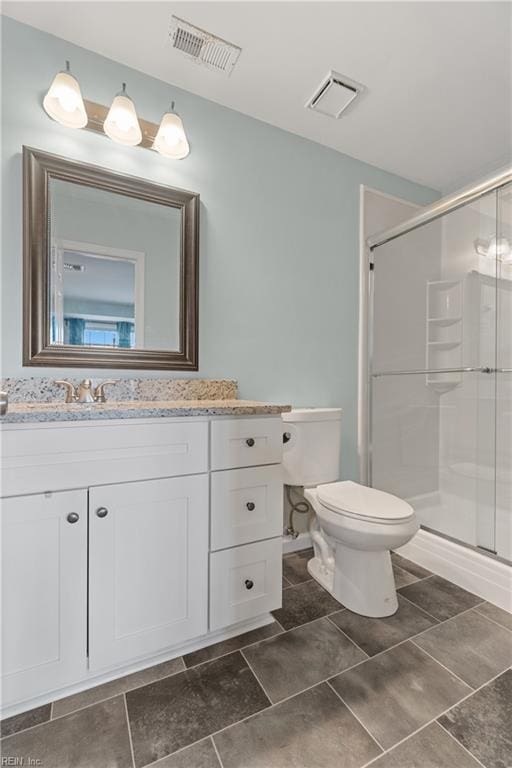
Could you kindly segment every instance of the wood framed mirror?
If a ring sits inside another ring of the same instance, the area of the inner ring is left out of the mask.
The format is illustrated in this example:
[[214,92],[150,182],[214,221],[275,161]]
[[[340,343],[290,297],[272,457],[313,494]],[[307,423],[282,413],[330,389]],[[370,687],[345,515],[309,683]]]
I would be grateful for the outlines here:
[[199,249],[199,195],[23,147],[24,303],[23,364],[27,366],[54,366],[115,369],[198,370],[198,271]]

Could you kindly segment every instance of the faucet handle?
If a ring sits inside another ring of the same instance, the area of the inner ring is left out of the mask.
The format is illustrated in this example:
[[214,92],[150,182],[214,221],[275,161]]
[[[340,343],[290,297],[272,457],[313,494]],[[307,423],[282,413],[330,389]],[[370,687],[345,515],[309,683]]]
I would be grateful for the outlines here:
[[119,383],[115,380],[105,380],[96,387],[94,391],[94,398],[95,402],[104,403],[106,402],[106,396],[104,390],[104,386],[111,385]]
[[76,390],[73,384],[66,380],[55,380],[54,383],[58,385],[66,387],[66,394],[65,403],[71,403],[76,402],[77,398]]

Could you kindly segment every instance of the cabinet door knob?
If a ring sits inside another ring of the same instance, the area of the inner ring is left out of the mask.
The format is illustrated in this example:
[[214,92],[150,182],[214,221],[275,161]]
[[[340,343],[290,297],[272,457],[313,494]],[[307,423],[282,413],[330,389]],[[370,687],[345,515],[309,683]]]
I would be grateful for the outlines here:
[[76,523],[79,519],[79,515],[77,513],[73,512],[67,515],[67,521],[72,524]]
[[252,589],[254,585],[254,583],[252,580],[248,579],[245,580],[245,585],[248,590]]
[[247,446],[252,447],[255,445],[255,441],[254,438],[249,438],[245,440],[247,441],[246,442]]
[[96,515],[100,518],[104,518],[106,517],[108,513],[108,509],[105,507],[99,507],[96,511]]
[[247,509],[250,511],[254,511],[255,507],[255,504],[252,502],[248,502],[246,505]]

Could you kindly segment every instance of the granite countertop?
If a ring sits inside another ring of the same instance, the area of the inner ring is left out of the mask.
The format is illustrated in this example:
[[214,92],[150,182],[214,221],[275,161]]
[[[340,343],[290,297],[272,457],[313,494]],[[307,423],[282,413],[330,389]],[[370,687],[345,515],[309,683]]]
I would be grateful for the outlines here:
[[67,404],[63,402],[20,402],[10,403],[7,414],[0,417],[0,424],[99,420],[137,418],[149,418],[187,416],[244,415],[274,415],[291,410],[291,406],[235,399],[199,400],[184,399],[179,400],[145,401],[113,401],[102,404],[97,403],[85,404]]

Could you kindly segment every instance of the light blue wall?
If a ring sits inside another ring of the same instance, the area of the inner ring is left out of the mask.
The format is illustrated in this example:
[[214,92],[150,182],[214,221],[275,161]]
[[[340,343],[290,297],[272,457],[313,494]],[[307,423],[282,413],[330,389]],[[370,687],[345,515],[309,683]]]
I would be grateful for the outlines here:
[[[343,477],[357,476],[356,441],[359,187],[362,183],[421,204],[431,202],[438,194],[344,155],[178,89],[57,38],[4,18],[2,34],[3,202],[2,308],[3,320],[2,372],[4,376],[81,375],[81,370],[21,368],[22,268],[21,150],[22,144],[201,193],[200,346],[200,377],[236,377],[243,397],[289,402],[298,405],[340,405],[344,408]],[[186,160],[172,163],[149,151],[121,147],[97,134],[67,129],[50,120],[41,108],[42,96],[67,57],[87,99],[108,104],[124,80],[141,116],[157,123],[173,97],[183,116],[192,152]],[[368,142],[377,126],[368,126]]]

